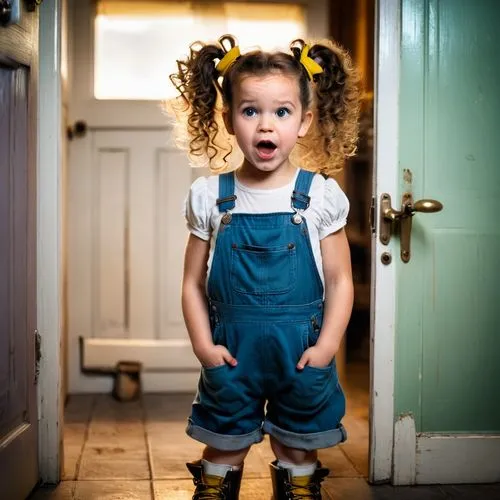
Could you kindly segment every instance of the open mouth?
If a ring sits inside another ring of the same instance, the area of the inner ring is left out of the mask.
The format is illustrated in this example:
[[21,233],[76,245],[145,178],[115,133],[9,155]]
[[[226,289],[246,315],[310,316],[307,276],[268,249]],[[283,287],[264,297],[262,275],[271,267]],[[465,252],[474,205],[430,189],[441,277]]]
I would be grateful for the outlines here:
[[263,140],[264,141],[259,141],[257,144],[257,148],[259,155],[262,159],[268,159],[272,157],[278,146],[271,141]]

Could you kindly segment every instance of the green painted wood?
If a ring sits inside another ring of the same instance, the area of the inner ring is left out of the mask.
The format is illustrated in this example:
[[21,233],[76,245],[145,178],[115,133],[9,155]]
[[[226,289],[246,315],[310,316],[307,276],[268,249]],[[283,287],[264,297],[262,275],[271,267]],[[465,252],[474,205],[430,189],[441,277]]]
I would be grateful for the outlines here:
[[444,204],[444,211],[438,214],[416,214],[413,220],[412,258],[409,264],[397,263],[397,301],[395,410],[397,415],[408,412],[414,414],[417,432],[500,432],[500,224],[497,207],[500,203],[500,142],[497,129],[500,118],[500,3],[496,0],[402,0],[402,36],[399,151],[401,192],[412,190],[415,199],[436,198]]

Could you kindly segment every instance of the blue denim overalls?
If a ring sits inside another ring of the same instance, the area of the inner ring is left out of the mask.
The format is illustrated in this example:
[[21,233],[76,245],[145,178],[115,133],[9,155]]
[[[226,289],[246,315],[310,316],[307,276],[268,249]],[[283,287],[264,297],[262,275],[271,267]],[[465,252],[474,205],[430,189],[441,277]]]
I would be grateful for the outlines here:
[[339,383],[334,360],[326,368],[306,367],[300,371],[295,366],[305,350],[316,343],[319,336],[323,315],[323,287],[311,247],[306,220],[301,214],[309,205],[309,191],[314,174],[300,169],[291,198],[292,211],[287,213],[245,214],[231,214],[236,198],[234,194],[234,173],[220,175],[218,206],[222,216],[207,286],[210,321],[214,343],[226,346],[238,362],[236,367],[225,365],[202,369],[198,390],[186,431],[191,437],[219,450],[239,450],[261,441],[264,433],[269,433],[285,446],[308,450],[330,447],[346,439],[346,433],[340,422],[345,412],[345,399]]

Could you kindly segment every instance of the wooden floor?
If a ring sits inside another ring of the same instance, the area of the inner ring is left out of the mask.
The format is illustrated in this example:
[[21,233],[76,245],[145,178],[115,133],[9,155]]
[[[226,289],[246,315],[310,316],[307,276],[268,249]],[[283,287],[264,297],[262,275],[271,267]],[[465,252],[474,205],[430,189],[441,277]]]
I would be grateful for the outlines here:
[[[119,403],[107,395],[90,395],[70,396],[65,414],[64,469],[63,481],[56,487],[42,487],[35,492],[30,499],[127,500],[188,500],[192,497],[193,485],[184,463],[198,459],[203,446],[185,435],[184,429],[193,394],[175,395],[145,395],[140,402]],[[350,365],[347,377],[349,381],[345,386],[348,404],[344,424],[349,434],[348,441],[334,448],[320,452],[320,460],[332,471],[324,483],[323,495],[325,499],[351,500],[434,499],[456,498],[465,499],[500,499],[500,485],[423,486],[394,488],[388,485],[370,486],[365,479],[368,473],[368,378],[366,365]],[[266,441],[253,447],[246,461],[240,500],[270,500],[272,495],[268,464],[273,459],[268,442]]]

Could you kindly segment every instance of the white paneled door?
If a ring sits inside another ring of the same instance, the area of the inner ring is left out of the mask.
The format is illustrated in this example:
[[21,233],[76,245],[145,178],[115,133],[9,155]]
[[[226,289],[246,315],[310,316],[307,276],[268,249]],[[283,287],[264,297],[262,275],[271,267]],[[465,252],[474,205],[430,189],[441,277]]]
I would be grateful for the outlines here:
[[89,0],[70,1],[70,95],[68,115],[71,126],[80,121],[86,130],[83,134],[74,134],[69,150],[67,205],[68,313],[68,392],[109,392],[113,383],[112,376],[98,373],[100,369],[111,371],[118,361],[137,361],[143,363],[142,382],[145,391],[195,391],[200,366],[192,352],[182,317],[180,296],[183,256],[187,235],[182,210],[183,201],[193,180],[202,173],[189,167],[186,155],[175,147],[169,123],[158,100],[96,100],[94,93],[94,73],[96,3]]
[[[184,249],[187,236],[182,210],[183,202],[192,181],[198,173],[187,165],[186,155],[171,145],[169,130],[95,130],[73,141],[71,152],[68,199],[69,275],[69,348],[70,392],[100,391],[111,389],[111,377],[82,373],[82,360],[88,368],[112,368],[115,362],[121,360],[141,361],[144,365],[143,382],[145,390],[195,390],[198,371],[198,364],[192,353],[182,317],[180,295]],[[80,338],[90,339],[83,358]]]

